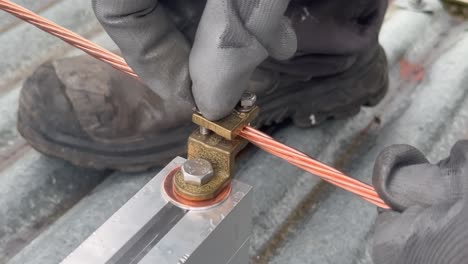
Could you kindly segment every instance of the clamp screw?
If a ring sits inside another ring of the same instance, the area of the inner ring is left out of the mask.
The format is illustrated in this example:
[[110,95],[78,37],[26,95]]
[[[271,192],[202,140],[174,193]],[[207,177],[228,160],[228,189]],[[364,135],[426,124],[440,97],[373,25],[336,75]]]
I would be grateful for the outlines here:
[[199,186],[203,185],[207,183],[212,179],[214,175],[214,171],[212,166],[210,162],[206,160],[202,159],[192,159],[188,160],[182,165],[181,170],[184,177],[184,182],[192,184]]
[[243,112],[249,112],[253,109],[255,105],[257,100],[257,96],[253,93],[249,92],[245,92],[242,96],[240,102],[240,111]]
[[205,127],[200,126],[200,134],[204,135],[205,136],[210,134],[210,130],[209,130]]

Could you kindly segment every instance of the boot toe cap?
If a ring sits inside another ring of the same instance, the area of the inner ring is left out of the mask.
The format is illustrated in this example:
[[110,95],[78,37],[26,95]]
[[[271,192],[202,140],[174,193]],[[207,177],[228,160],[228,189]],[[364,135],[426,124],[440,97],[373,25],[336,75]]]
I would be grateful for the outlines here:
[[84,135],[74,112],[72,105],[66,95],[65,90],[65,86],[58,77],[53,63],[47,63],[40,66],[24,83],[20,96],[18,114],[21,120],[26,118],[29,126],[33,126],[37,129],[41,130],[46,133],[52,129],[65,134],[71,134],[75,136]]

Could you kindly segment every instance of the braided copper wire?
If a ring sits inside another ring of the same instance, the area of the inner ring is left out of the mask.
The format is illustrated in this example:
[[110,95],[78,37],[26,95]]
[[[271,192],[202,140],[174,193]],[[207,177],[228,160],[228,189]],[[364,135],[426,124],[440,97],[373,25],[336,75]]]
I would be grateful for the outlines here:
[[266,151],[267,152],[285,160],[291,164],[320,177],[324,180],[359,196],[365,200],[377,206],[385,209],[389,209],[389,207],[378,195],[373,187],[369,185],[347,176],[341,172],[322,163],[313,159],[305,154],[297,150],[283,144],[275,140],[269,136],[251,127],[247,126],[241,131],[240,136],[248,140],[253,144]]
[[[260,148],[302,169],[320,177],[324,180],[357,195],[363,199],[379,207],[388,209],[389,207],[378,195],[373,187],[354,179],[331,167],[313,159],[305,154],[293,148],[287,146],[275,140],[269,136],[247,125],[239,135]],[[135,78],[138,78],[137,74],[129,67],[123,58],[72,32],[8,0],[0,0],[0,9],[1,9],[59,38],[73,46],[102,61],[108,63],[116,69],[128,74]]]
[[66,29],[47,19],[42,17],[19,5],[7,0],[0,0],[0,9],[5,11],[29,23],[34,25],[42,30],[59,38],[73,46],[82,50],[88,54],[102,61],[110,64],[115,68],[132,76],[138,78],[136,73],[129,67],[123,58],[109,51],[69,30]]

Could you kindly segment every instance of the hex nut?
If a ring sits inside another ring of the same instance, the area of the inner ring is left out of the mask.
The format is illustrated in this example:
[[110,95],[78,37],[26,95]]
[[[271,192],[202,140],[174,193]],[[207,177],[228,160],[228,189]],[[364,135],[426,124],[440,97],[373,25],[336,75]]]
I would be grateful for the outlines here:
[[212,166],[210,162],[206,160],[202,159],[192,159],[188,160],[182,165],[181,170],[184,177],[184,181],[187,183],[196,185],[200,186],[206,184],[212,179],[214,175],[214,171]]
[[255,106],[257,100],[257,96],[253,93],[247,92],[243,94],[240,101],[240,105],[241,109],[249,111],[250,110]]

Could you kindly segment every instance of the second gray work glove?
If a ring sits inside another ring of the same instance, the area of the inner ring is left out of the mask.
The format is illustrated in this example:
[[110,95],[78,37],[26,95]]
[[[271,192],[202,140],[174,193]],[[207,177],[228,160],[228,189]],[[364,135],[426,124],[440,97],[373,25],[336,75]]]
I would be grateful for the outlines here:
[[397,145],[389,147],[380,154],[375,164],[373,182],[377,191],[384,201],[394,209],[380,213],[376,222],[372,256],[375,264],[457,264],[468,263],[468,141],[460,141],[451,150],[450,157],[434,165],[430,163],[420,151],[408,145]]
[[203,115],[209,119],[216,120],[228,115],[236,105],[244,91],[248,88],[248,82],[254,70],[269,56],[279,60],[284,60],[294,55],[297,48],[297,41],[295,33],[284,15],[290,0],[208,0],[196,36],[190,58],[190,73],[193,83],[193,93],[196,104]]

